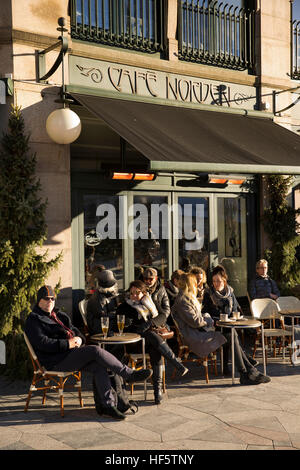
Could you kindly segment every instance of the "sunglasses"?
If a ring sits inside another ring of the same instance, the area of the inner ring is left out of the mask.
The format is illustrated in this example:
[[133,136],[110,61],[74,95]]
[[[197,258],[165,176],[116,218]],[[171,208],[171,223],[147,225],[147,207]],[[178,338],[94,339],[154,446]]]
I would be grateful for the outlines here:
[[50,297],[46,296],[48,297],[43,297],[43,300],[48,301],[54,301],[55,299],[55,297]]

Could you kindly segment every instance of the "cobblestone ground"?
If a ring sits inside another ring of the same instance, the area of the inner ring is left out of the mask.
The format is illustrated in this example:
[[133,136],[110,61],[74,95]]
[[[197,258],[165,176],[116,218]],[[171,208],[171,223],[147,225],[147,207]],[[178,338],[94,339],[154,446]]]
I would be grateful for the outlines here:
[[300,366],[292,366],[288,360],[283,364],[282,358],[273,358],[268,361],[267,373],[272,377],[271,383],[254,386],[240,386],[237,378],[236,385],[232,386],[230,378],[216,376],[210,371],[210,383],[206,384],[202,367],[192,363],[189,374],[180,380],[171,380],[172,370],[167,369],[167,391],[161,406],[154,405],[151,384],[148,385],[147,401],[143,401],[143,388],[140,383],[135,386],[133,398],[139,402],[139,412],[134,415],[129,413],[125,421],[119,422],[98,416],[94,409],[90,376],[85,376],[83,382],[84,408],[80,408],[76,392],[65,391],[65,417],[61,419],[56,392],[50,393],[45,406],[41,406],[41,396],[36,392],[32,399],[27,414],[23,410],[30,383],[16,381],[12,382],[0,377],[0,450],[71,450],[75,449],[122,450],[237,450],[291,450],[300,449]]

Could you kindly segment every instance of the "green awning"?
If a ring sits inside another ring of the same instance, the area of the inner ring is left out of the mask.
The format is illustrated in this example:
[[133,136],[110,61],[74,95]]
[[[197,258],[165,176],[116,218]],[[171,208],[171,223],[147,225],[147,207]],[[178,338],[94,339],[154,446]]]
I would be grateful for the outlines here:
[[246,112],[224,109],[225,113],[218,107],[190,107],[177,105],[165,105],[77,93],[71,93],[74,98],[93,113],[98,116],[149,160],[149,170],[161,171],[210,172],[292,174],[300,174],[300,136],[275,123],[272,118],[258,117],[259,113]]

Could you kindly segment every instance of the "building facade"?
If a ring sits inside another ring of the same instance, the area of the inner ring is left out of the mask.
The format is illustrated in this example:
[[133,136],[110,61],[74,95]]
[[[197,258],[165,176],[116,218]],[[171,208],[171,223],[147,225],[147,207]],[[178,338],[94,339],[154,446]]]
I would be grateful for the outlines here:
[[[266,199],[263,175],[268,173],[295,174],[296,189],[300,167],[295,156],[299,148],[300,112],[298,82],[298,22],[293,20],[291,0],[231,0],[226,4],[208,0],[125,0],[119,1],[97,0],[4,0],[0,23],[1,45],[1,77],[13,80],[13,93],[0,108],[1,128],[5,128],[11,103],[22,107],[31,147],[37,154],[37,170],[48,205],[47,211],[48,239],[45,245],[51,257],[63,250],[63,262],[47,281],[54,284],[61,278],[60,303],[76,315],[76,306],[89,290],[90,274],[96,263],[114,271],[121,288],[126,288],[145,265],[157,268],[162,278],[167,279],[175,269],[193,265],[201,266],[208,271],[216,264],[223,263],[229,274],[230,281],[239,297],[247,296],[248,281],[254,272],[256,259],[262,255],[268,244],[260,221]],[[49,77],[45,76],[57,59],[62,46],[51,47],[62,33],[67,40],[64,67],[65,96],[71,100],[70,108],[81,118],[82,131],[78,139],[70,145],[57,144],[50,139],[46,131],[46,121],[49,113],[63,105],[57,102],[62,84],[62,63]],[[58,30],[58,18],[66,18],[65,31]],[[298,189],[293,194],[297,206]]]

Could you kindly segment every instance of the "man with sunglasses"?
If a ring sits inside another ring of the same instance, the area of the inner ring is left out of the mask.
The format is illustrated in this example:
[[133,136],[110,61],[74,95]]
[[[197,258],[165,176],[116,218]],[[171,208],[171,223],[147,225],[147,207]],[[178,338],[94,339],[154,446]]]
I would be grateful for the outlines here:
[[48,370],[63,371],[83,370],[92,373],[95,385],[94,392],[96,410],[99,414],[117,419],[125,419],[125,414],[118,410],[115,395],[112,389],[107,369],[119,375],[129,383],[144,381],[153,374],[150,369],[143,369],[139,371],[135,371],[123,364],[113,355],[96,345],[85,345],[85,338],[77,328],[73,326],[67,314],[55,308],[55,293],[51,286],[45,285],[38,290],[37,297],[37,302],[26,321],[25,332],[34,349],[40,363]]

